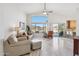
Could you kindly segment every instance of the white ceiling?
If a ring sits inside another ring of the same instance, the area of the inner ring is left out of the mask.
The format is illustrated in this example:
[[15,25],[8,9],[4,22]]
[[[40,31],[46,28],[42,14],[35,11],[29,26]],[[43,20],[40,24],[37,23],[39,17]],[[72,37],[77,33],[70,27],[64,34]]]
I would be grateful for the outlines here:
[[[46,6],[47,4],[47,9],[50,10],[51,10],[54,12],[68,13],[66,12],[70,13],[69,12],[72,13],[73,13],[79,10],[79,4],[77,3],[47,3]],[[19,10],[23,11],[27,13],[32,13],[37,12],[43,10],[44,4],[42,3],[20,3],[16,4]]]
[[[68,13],[72,14],[78,12],[79,10],[79,3],[46,3],[47,6],[47,10],[50,10],[54,12],[55,14],[55,12],[59,13],[63,13],[61,14],[66,13],[64,14]],[[13,6],[17,7],[17,9],[21,11],[29,14],[30,13],[35,13],[43,10],[44,8],[44,3],[8,3],[3,5]]]

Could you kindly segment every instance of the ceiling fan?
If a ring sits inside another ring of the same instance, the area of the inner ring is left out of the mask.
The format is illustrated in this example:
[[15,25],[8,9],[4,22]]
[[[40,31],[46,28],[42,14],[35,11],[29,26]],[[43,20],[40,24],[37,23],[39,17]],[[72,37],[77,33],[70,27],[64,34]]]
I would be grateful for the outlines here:
[[49,14],[54,12],[52,11],[47,10],[47,6],[45,2],[44,4],[43,14],[45,15],[49,15]]

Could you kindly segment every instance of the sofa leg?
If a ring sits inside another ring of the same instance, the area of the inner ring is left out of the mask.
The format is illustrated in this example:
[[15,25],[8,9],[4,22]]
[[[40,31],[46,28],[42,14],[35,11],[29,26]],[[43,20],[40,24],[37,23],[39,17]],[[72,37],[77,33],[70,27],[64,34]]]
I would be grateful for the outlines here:
[[6,56],[6,54],[3,55]]
[[27,54],[18,55],[20,56],[24,56],[29,54],[31,53],[25,53]]

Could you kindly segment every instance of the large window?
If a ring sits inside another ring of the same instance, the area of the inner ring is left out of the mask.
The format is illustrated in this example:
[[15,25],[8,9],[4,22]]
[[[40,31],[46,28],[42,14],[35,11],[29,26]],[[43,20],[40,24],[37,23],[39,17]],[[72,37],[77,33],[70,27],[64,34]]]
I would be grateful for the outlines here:
[[46,16],[33,16],[32,19],[32,31],[35,32],[37,31],[42,32],[47,32],[47,25],[48,17]]
[[48,21],[48,17],[46,16],[32,16],[32,22],[47,22]]

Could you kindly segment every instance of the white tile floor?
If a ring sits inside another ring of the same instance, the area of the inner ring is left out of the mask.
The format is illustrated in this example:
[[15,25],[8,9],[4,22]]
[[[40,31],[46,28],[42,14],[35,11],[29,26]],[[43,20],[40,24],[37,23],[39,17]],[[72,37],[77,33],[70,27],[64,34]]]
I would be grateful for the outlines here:
[[35,39],[33,40],[37,39],[42,41],[42,48],[37,50],[33,51],[29,54],[26,56],[73,56],[73,40],[71,39],[60,37],[62,38],[58,37],[54,37],[51,39],[46,39],[41,37],[41,39],[39,36],[37,37],[32,38]]
[[33,38],[33,40],[41,40],[42,42],[42,48],[34,51],[31,51],[31,53],[24,56],[73,56],[73,39],[66,38],[60,37],[62,38],[58,37],[54,37],[51,39],[42,38],[42,35],[38,34],[35,34]]

